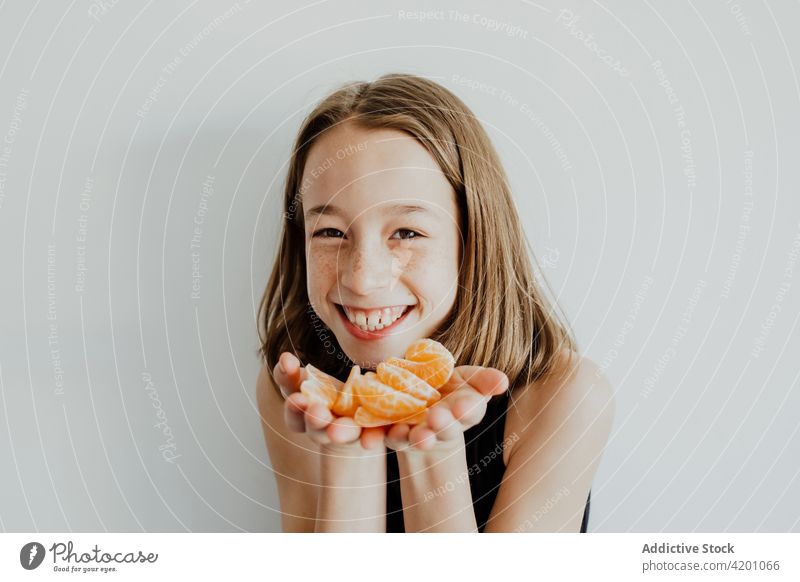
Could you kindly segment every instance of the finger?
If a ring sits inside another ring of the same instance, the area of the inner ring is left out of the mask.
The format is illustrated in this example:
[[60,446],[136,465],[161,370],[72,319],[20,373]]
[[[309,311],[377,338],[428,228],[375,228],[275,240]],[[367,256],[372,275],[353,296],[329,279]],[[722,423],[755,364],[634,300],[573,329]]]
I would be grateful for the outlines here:
[[386,447],[397,452],[405,451],[409,449],[410,445],[408,441],[408,434],[411,427],[405,423],[400,423],[395,425],[389,425],[386,429],[384,443]]
[[281,389],[285,396],[295,392],[299,391],[302,378],[301,368],[299,360],[292,354],[288,352],[283,352],[280,356],[278,362],[273,371],[276,382]]
[[427,450],[433,447],[436,443],[436,436],[434,432],[424,424],[414,426],[409,432],[408,437],[409,444],[422,450]]
[[292,412],[304,413],[307,408],[309,404],[308,399],[304,394],[299,392],[291,394],[287,397],[285,401],[289,406]]
[[396,423],[398,424],[391,425],[389,429],[386,434],[387,438],[391,440],[394,443],[402,443],[407,441],[408,435],[410,431],[410,426],[406,423]]
[[360,438],[363,449],[376,449],[383,445],[385,436],[385,429],[382,427],[367,427],[362,429]]
[[444,405],[435,405],[429,409],[427,419],[427,426],[436,434],[436,438],[441,441],[449,441],[457,438],[463,433],[464,429],[462,425],[453,415],[449,407]]
[[503,393],[507,390],[509,383],[508,377],[502,372],[494,368],[466,365],[457,367],[454,371],[452,380],[459,387],[465,383],[484,396],[490,396]]
[[450,411],[455,419],[460,422],[463,427],[471,427],[481,422],[486,412],[488,397],[483,397],[474,392],[466,392],[453,399],[450,405]]
[[355,423],[354,419],[347,417],[334,418],[327,427],[326,432],[331,442],[341,444],[350,443],[358,440],[361,432],[361,427]]
[[325,430],[333,419],[333,416],[330,411],[325,406],[315,403],[308,406],[305,412],[305,421],[307,428],[314,430]]
[[305,423],[304,414],[308,404],[305,396],[300,393],[296,393],[289,396],[284,403],[284,421],[287,428],[294,432],[305,432]]
[[313,429],[306,426],[306,433],[312,441],[318,444],[330,444],[331,440],[328,434],[326,429]]

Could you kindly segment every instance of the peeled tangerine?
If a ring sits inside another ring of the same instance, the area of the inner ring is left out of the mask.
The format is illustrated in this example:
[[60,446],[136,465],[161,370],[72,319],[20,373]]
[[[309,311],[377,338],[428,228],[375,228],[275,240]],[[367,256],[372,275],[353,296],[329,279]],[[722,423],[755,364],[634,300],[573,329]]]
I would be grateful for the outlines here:
[[363,427],[381,426],[398,422],[418,424],[424,420],[425,410],[441,398],[440,388],[448,381],[453,372],[455,362],[451,353],[440,343],[430,339],[422,339],[415,342],[408,348],[404,359],[392,358],[377,365],[376,372],[368,372],[362,376],[359,366],[353,366],[347,379],[344,383],[310,365],[305,366],[309,377],[301,383],[301,391],[311,403],[320,403],[333,411],[336,415],[353,417],[356,423]]

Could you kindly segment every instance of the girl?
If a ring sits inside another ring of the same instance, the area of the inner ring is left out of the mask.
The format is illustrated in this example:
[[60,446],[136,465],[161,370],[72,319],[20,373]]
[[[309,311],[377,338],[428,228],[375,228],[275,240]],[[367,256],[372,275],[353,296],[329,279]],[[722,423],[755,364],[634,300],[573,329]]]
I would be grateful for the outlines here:
[[[576,353],[574,340],[556,318],[535,279],[532,260],[499,158],[481,124],[461,100],[435,82],[411,75],[390,74],[373,81],[346,85],[325,98],[303,122],[290,160],[283,204],[284,222],[277,257],[258,314],[263,366],[256,385],[264,435],[278,487],[284,531],[440,531],[445,532],[586,531],[591,485],[610,431],[614,407],[611,387],[596,365]],[[441,400],[428,409],[425,423],[361,429],[350,417],[334,417],[324,406],[309,403],[299,389],[308,363],[344,381],[353,364],[365,372],[391,356],[402,357],[410,344],[419,338],[435,338],[455,356],[457,366]]]

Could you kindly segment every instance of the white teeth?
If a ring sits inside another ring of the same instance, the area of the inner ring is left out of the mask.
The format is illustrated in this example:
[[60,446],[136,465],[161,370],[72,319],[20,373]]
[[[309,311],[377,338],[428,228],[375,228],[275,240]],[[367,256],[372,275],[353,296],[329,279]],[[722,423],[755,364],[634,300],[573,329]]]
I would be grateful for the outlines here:
[[374,331],[381,319],[380,316],[380,312],[375,313],[371,313],[367,319],[367,324],[369,331]]
[[344,306],[344,310],[350,322],[365,331],[377,331],[389,326],[402,316],[407,306],[397,306],[399,307],[386,308],[368,313],[361,311],[356,311]]

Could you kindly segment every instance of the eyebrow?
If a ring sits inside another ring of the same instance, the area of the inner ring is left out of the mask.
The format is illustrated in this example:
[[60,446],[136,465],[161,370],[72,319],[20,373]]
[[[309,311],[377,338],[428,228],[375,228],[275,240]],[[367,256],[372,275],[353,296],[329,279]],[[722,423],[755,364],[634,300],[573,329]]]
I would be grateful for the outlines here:
[[[407,215],[417,213],[426,213],[430,212],[427,207],[413,204],[401,204],[384,208],[394,215]],[[336,206],[327,204],[311,207],[305,214],[306,218],[310,218],[315,216],[330,215],[342,216],[344,213],[342,209]]]

